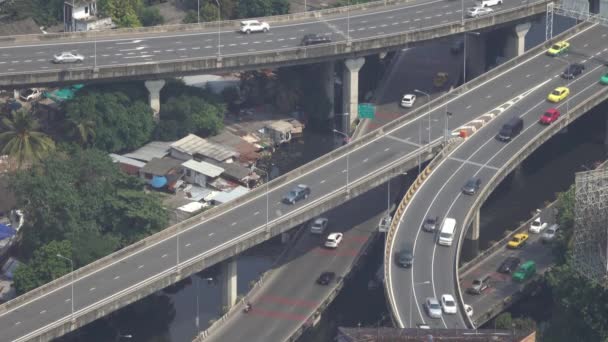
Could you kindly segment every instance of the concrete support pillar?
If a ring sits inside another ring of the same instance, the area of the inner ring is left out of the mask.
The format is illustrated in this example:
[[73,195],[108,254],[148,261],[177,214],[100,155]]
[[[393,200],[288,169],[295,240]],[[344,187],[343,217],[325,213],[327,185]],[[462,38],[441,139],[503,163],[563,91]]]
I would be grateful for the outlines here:
[[[608,148],[608,116],[606,117],[605,134],[605,138],[604,143],[606,148]],[[568,127],[567,125],[566,128]]]
[[522,24],[515,25],[513,32],[509,37],[507,41],[507,48],[505,52],[505,56],[509,59],[518,56],[522,55],[525,51],[525,39],[526,35],[530,29],[531,25],[530,23],[524,23]]
[[321,68],[321,73],[323,80],[323,84],[325,93],[327,97],[331,104],[331,108],[328,116],[329,120],[334,118],[334,106],[335,96],[334,92],[335,88],[335,70],[333,61],[322,63]]
[[149,80],[145,81],[145,85],[149,93],[149,98],[150,106],[153,110],[154,120],[158,122],[159,118],[160,104],[160,92],[162,88],[166,85],[164,80]]
[[486,43],[487,34],[482,33],[478,35],[468,34],[463,38],[465,41],[465,46],[462,48],[467,50],[463,55],[466,56],[466,81],[468,82],[486,71],[486,56],[487,52]]
[[366,61],[363,57],[353,59],[347,59],[344,64],[345,64],[343,81],[343,111],[349,114],[350,117],[349,122],[351,124],[358,118],[358,83],[359,71]]
[[285,244],[289,242],[291,238],[290,234],[287,232],[283,232],[281,235],[281,243]]
[[234,257],[225,261],[221,265],[221,272],[220,279],[221,277],[222,300],[222,309],[223,313],[227,312],[236,302],[237,296],[237,261]]
[[13,98],[16,100],[18,100],[20,95],[19,94],[19,89],[14,89],[13,92]]
[[471,223],[471,226],[468,231],[467,238],[467,239],[472,240],[477,240],[479,239],[480,231],[480,210],[478,209],[475,213],[473,219]]

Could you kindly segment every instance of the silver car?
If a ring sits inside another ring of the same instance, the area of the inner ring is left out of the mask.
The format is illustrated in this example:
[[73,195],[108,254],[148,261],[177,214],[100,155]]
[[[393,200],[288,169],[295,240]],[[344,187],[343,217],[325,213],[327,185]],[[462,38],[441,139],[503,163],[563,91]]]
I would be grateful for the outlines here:
[[486,7],[472,7],[467,9],[467,16],[471,18],[475,18],[481,16],[487,15],[493,12],[494,11],[490,8]]
[[429,317],[434,318],[441,318],[442,316],[442,309],[437,299],[433,297],[427,297],[425,303],[425,308]]
[[541,238],[542,242],[549,242],[554,240],[557,234],[559,228],[559,224],[553,224],[542,233]]
[[55,55],[54,54],[53,61],[55,63],[74,63],[83,62],[84,60],[84,56],[82,55],[70,52],[62,52],[62,53]]

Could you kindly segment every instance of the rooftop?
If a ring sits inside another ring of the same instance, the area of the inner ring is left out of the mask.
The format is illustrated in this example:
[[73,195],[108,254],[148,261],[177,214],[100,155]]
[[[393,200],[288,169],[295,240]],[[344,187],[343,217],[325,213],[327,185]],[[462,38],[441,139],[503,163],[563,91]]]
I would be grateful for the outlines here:
[[224,168],[202,161],[197,161],[192,159],[182,163],[183,167],[193,170],[197,172],[206,176],[214,178],[218,176],[224,172]]
[[162,158],[168,154],[172,142],[153,141],[130,153],[124,154],[123,156],[147,162],[152,160],[154,158]]
[[226,130],[224,130],[219,134],[208,138],[209,141],[219,144],[228,146],[235,150],[235,151],[239,153],[240,160],[244,162],[250,161],[254,161],[260,158],[260,154],[256,152],[260,149],[249,142],[238,136]]
[[239,186],[235,188],[228,192],[220,192],[215,195],[212,199],[216,202],[220,203],[226,203],[239,197],[245,194],[250,190],[246,188],[241,186]]
[[239,181],[244,179],[251,174],[251,170],[237,163],[226,163],[209,160],[209,164],[210,163],[216,166],[224,169],[223,173]]
[[171,144],[170,147],[180,152],[188,154],[193,156],[197,154],[219,161],[224,161],[232,157],[238,157],[238,153],[229,147],[217,144],[192,134],[189,135]]
[[140,171],[143,173],[148,173],[154,175],[164,176],[177,167],[181,164],[181,161],[170,158],[164,158],[162,159],[158,158],[154,158],[148,162]]
[[147,164],[143,162],[135,159],[111,153],[109,155],[113,162],[117,163],[121,163],[134,166],[140,168],[144,167]]

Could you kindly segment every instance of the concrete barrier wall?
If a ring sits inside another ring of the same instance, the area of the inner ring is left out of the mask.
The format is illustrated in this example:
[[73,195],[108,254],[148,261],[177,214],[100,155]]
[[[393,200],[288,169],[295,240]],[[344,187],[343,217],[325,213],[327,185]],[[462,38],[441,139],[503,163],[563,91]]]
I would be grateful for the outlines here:
[[382,0],[372,2],[319,10],[264,17],[233,20],[223,20],[220,22],[205,22],[190,24],[158,25],[160,26],[133,28],[123,28],[111,30],[98,31],[34,34],[6,36],[0,36],[0,43],[19,43],[58,40],[59,39],[63,40],[86,39],[95,38],[99,39],[112,37],[117,38],[122,35],[127,36],[130,38],[134,35],[139,34],[199,31],[205,29],[210,30],[217,29],[219,24],[222,30],[232,29],[237,30],[240,26],[240,21],[257,19],[259,20],[277,24],[294,21],[303,21],[309,19],[317,19],[322,17],[336,15],[351,11],[351,15],[358,15],[360,11],[378,9],[383,7],[410,3],[416,0]]
[[[566,127],[572,122],[599,104],[608,99],[608,87],[606,87],[583,102],[570,109],[569,113],[563,115],[555,122],[550,125],[538,136],[529,142],[517,153],[508,161],[504,165],[487,183],[479,194],[478,194],[463,221],[463,229],[461,233],[457,247],[457,252],[454,267],[456,271],[454,280],[456,284],[460,308],[464,311],[464,306],[461,289],[459,281],[459,273],[458,262],[460,255],[463,239],[474,214],[506,176],[539,147],[557,133]],[[471,328],[474,328],[473,322],[467,316],[467,321]]]
[[542,13],[546,10],[546,0],[500,12],[493,16],[467,20],[463,27],[460,22],[422,28],[397,34],[379,36],[356,40],[338,42],[334,44],[308,47],[295,47],[257,53],[248,53],[205,57],[155,63],[138,63],[92,67],[78,67],[62,71],[42,71],[25,74],[13,73],[0,76],[0,87],[25,86],[23,85],[107,80],[112,79],[139,79],[162,78],[212,72],[254,69],[302,64],[362,56],[399,48],[415,42],[419,42],[484,28],[517,20]]

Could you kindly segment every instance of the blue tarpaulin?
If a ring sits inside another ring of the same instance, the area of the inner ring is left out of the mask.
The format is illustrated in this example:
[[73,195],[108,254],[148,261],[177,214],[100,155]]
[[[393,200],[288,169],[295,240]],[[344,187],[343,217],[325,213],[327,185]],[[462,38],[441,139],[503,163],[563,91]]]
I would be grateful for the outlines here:
[[15,229],[9,226],[2,224],[0,224],[0,240],[11,237],[16,234],[16,233]]
[[163,176],[154,176],[150,183],[151,186],[158,189],[159,188],[161,188],[167,184],[167,178]]

